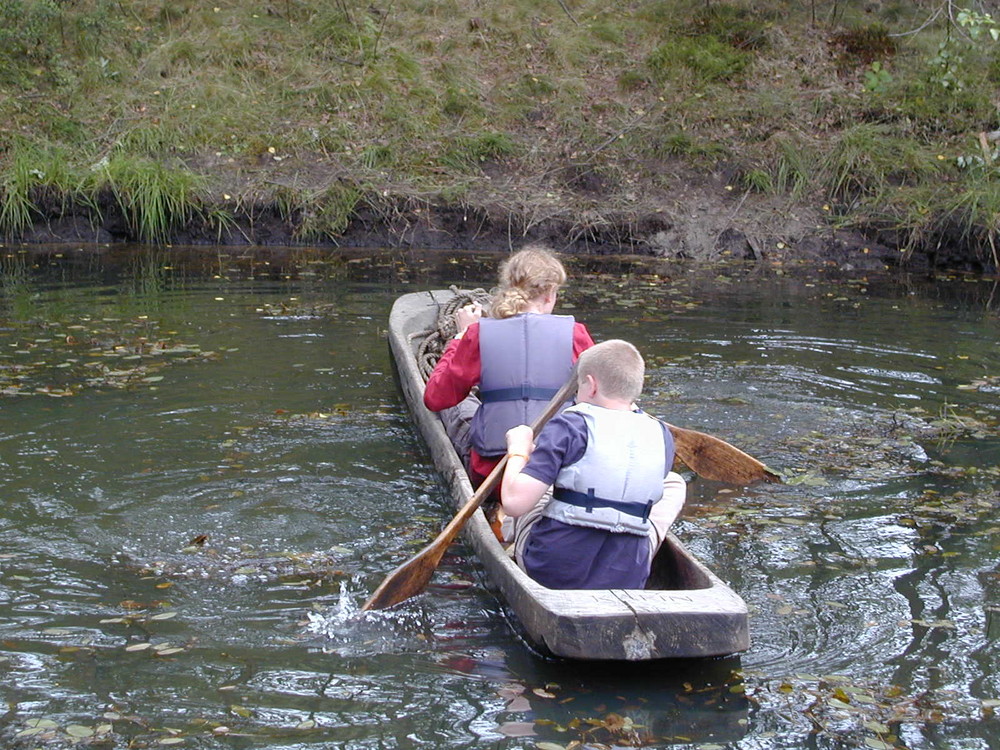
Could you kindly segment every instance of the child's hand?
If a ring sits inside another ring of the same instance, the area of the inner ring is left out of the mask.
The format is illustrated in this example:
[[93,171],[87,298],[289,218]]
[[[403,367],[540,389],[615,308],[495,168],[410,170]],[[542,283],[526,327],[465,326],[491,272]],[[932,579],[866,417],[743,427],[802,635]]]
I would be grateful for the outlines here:
[[527,425],[519,425],[508,430],[505,434],[508,454],[519,454],[526,457],[530,456],[534,448],[534,439],[532,429]]
[[483,312],[482,306],[476,302],[459,308],[455,313],[455,317],[458,330],[458,334],[463,334],[471,324],[478,322],[482,316]]

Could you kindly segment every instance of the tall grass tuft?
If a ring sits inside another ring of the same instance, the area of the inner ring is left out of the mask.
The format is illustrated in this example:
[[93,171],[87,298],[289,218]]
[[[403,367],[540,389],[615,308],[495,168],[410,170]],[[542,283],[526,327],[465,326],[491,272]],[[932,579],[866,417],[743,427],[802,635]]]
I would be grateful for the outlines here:
[[776,191],[786,193],[795,198],[801,197],[816,178],[816,171],[814,166],[817,162],[818,156],[815,151],[796,139],[783,138],[777,141],[778,152],[773,169],[773,184]]
[[775,188],[774,181],[770,172],[763,168],[756,167],[745,171],[742,175],[740,181],[745,188],[754,192],[767,193],[774,192]]
[[959,230],[961,240],[973,247],[980,257],[988,254],[994,265],[998,265],[998,246],[1000,246],[1000,185],[996,180],[996,174],[991,174],[967,183],[953,197],[946,206],[946,216]]
[[32,216],[38,211],[32,199],[32,192],[40,183],[41,174],[29,160],[19,154],[14,157],[13,163],[0,175],[0,229],[6,237],[14,237],[30,227],[32,223]]
[[674,38],[656,48],[646,59],[646,65],[655,81],[661,82],[676,78],[681,71],[686,70],[693,74],[700,82],[713,83],[729,81],[735,78],[744,71],[751,61],[749,54],[735,48],[713,36],[708,35],[694,38],[686,37]]
[[942,230],[940,206],[946,201],[943,187],[934,185],[922,185],[917,187],[886,190],[863,197],[858,204],[855,215],[862,223],[894,236],[901,251],[910,251],[929,247]]
[[916,142],[897,137],[884,127],[864,122],[844,131],[826,157],[822,165],[822,174],[828,194],[834,199],[849,201],[861,195],[883,191],[892,181],[921,180],[934,174],[939,168],[936,162],[919,148]]
[[171,168],[159,162],[117,153],[99,166],[90,185],[94,194],[105,188],[112,192],[135,237],[141,241],[158,244],[168,241],[173,230],[182,225],[196,213],[199,207],[199,192],[204,188],[204,179],[185,169]]
[[39,215],[41,208],[37,202],[48,196],[60,201],[66,200],[77,189],[78,181],[67,154],[63,150],[44,144],[37,144],[18,138],[12,144],[4,167],[0,173],[0,232],[9,237],[17,235],[30,227],[35,216]]
[[438,159],[441,164],[461,172],[467,172],[479,169],[483,162],[513,155],[516,151],[516,146],[511,137],[504,133],[494,132],[487,132],[479,135],[459,137]]
[[321,240],[334,240],[346,230],[362,197],[362,190],[355,185],[342,182],[336,182],[322,192],[304,197],[300,212],[301,218],[297,233],[302,239]]

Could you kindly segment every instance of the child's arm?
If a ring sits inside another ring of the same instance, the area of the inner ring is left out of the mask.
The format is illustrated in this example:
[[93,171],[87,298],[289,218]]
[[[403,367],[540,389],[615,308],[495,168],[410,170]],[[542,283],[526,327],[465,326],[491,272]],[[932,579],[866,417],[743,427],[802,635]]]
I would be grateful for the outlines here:
[[469,327],[461,339],[449,342],[442,356],[435,367],[426,385],[423,398],[425,406],[432,411],[439,411],[456,405],[464,399],[481,378],[481,363],[479,355],[478,334],[478,324]]
[[508,457],[502,481],[500,493],[504,512],[513,517],[518,517],[525,514],[534,507],[544,494],[549,485],[522,472],[534,448],[532,429],[525,424],[510,429],[506,434]]

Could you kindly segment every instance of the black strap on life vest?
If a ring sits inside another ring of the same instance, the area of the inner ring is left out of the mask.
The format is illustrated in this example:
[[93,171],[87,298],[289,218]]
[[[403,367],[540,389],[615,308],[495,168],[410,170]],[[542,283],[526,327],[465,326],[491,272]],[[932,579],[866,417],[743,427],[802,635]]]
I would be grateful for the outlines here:
[[589,489],[587,493],[583,493],[565,488],[555,487],[553,491],[553,499],[572,505],[585,508],[587,512],[592,512],[594,508],[610,508],[629,515],[641,518],[643,521],[647,521],[655,501],[649,501],[645,503],[625,502],[606,499],[596,497],[593,488]]

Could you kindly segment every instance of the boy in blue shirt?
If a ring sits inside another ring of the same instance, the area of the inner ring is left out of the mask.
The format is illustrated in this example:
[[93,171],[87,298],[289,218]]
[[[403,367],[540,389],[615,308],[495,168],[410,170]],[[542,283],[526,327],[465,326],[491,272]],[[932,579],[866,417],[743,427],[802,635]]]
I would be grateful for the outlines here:
[[[622,340],[610,340],[590,348],[579,357],[577,404],[552,419],[533,442],[531,429],[524,424],[507,431],[508,460],[502,482],[501,496],[505,513],[515,518],[515,546],[519,563],[532,578],[552,589],[644,588],[651,562],[666,532],[683,507],[686,489],[683,479],[672,471],[674,448],[670,429],[634,407],[643,385],[644,362],[636,347]],[[546,498],[549,487],[553,487],[551,499]]]

